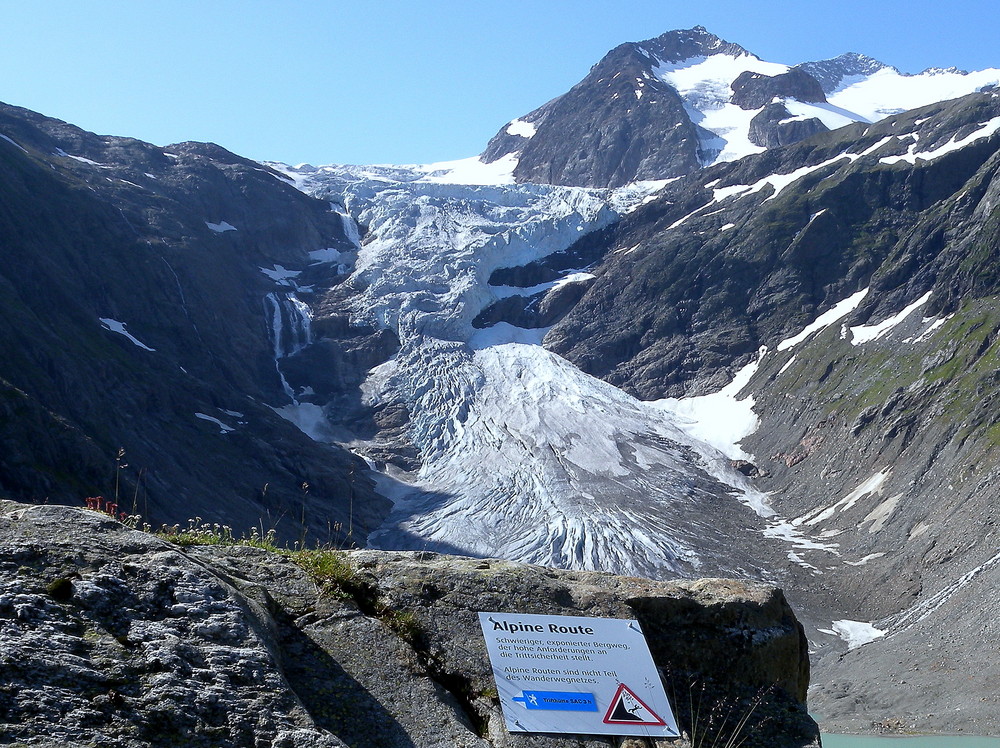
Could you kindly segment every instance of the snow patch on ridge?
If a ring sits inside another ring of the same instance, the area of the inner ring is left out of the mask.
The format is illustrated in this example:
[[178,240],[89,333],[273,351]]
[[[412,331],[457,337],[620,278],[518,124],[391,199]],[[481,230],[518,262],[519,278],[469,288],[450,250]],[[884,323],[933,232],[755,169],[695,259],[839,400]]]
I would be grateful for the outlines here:
[[885,636],[886,632],[876,628],[870,623],[844,619],[832,622],[832,629],[817,629],[823,633],[836,636],[844,640],[849,650],[855,649]]
[[29,152],[12,139],[4,134],[0,134],[0,139],[1,139],[13,145],[19,149],[26,154]]
[[981,124],[979,128],[960,140],[955,135],[948,143],[928,151],[917,152],[918,138],[914,136],[915,142],[910,145],[906,154],[881,158],[880,163],[891,165],[901,162],[915,165],[918,160],[932,161],[947,154],[961,149],[973,143],[991,136],[1000,130],[1000,116]]
[[218,419],[200,412],[196,412],[194,415],[198,418],[212,423],[219,427],[221,434],[226,434],[235,430],[234,428],[224,423]]
[[864,119],[855,113],[827,102],[801,102],[792,98],[783,99],[784,106],[795,119],[817,118],[831,131]]
[[942,318],[933,317],[927,318],[922,318],[922,324],[929,324],[919,335],[904,339],[904,343],[916,343],[924,341],[932,335],[935,331],[941,327],[954,316],[954,312]]
[[870,289],[866,288],[835,304],[830,310],[821,315],[797,334],[781,341],[777,346],[778,351],[790,350],[805,340],[811,335],[835,323],[856,309],[867,294]]
[[125,337],[138,347],[151,352],[155,352],[155,349],[144,344],[125,329],[126,324],[110,318],[98,318],[104,328],[121,335]]
[[907,110],[918,108],[935,102],[953,99],[979,90],[986,86],[1000,84],[1000,69],[992,68],[970,73],[963,73],[959,71],[929,71],[916,75],[907,75],[887,66],[870,75],[845,80],[838,89],[827,96],[829,102],[837,107],[857,113],[870,122]]
[[536,134],[536,124],[518,119],[511,121],[506,129],[507,135],[519,136],[528,140]]
[[300,275],[302,271],[293,270],[289,270],[278,264],[274,264],[271,269],[262,267],[260,269],[261,272],[270,278],[276,283],[280,285],[291,286],[291,281]]
[[855,326],[848,328],[852,345],[857,346],[882,337],[886,335],[905,320],[911,314],[929,301],[932,292],[928,291],[921,297],[906,307],[898,313],[878,324],[869,326],[865,325]]
[[827,507],[821,507],[799,517],[792,521],[793,526],[805,525],[814,526],[830,518],[839,511],[849,511],[862,498],[869,495],[876,495],[881,494],[883,486],[891,472],[891,468],[886,468],[874,474],[836,503]]
[[702,396],[679,399],[670,398],[658,401],[657,405],[675,416],[679,427],[691,436],[713,446],[730,459],[753,461],[754,457],[746,453],[739,445],[740,441],[756,431],[760,420],[753,410],[755,402],[752,394],[738,400],[738,395],[756,371],[766,350],[760,352],[758,359],[746,365],[737,373],[732,382],[717,393]]
[[[85,157],[70,154],[61,148],[57,147],[54,152],[54,155],[75,160],[82,163],[104,169],[109,169],[113,167],[100,163]],[[130,182],[127,183],[137,186]]]

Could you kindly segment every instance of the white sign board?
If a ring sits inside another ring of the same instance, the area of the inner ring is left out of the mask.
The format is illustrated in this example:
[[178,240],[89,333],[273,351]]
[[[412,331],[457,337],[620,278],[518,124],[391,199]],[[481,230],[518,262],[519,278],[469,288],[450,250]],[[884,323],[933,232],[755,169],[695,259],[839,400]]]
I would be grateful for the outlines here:
[[508,731],[663,737],[679,737],[677,725],[641,629],[635,620],[489,612],[478,613]]

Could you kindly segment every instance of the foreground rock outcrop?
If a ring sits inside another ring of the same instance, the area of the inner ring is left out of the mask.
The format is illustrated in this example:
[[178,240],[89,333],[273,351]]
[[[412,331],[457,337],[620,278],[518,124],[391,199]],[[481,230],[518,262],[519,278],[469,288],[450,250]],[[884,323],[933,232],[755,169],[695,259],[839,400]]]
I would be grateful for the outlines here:
[[643,745],[599,737],[507,734],[475,613],[488,610],[639,618],[683,728],[704,735],[732,729],[749,712],[745,745],[806,746],[818,743],[817,728],[804,709],[809,664],[802,630],[780,591],[762,584],[725,580],[661,583],[594,573],[568,572],[501,561],[373,551],[328,554],[325,586],[287,556],[248,546],[182,547],[124,526],[99,513],[58,506],[30,506],[4,501],[0,503],[0,740],[31,746],[519,746]]

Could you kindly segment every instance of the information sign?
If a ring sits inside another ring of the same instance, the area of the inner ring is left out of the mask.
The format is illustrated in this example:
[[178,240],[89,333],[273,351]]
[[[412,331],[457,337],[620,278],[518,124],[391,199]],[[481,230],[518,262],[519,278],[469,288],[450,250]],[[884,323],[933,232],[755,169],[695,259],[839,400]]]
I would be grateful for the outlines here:
[[510,732],[536,732],[668,737],[680,736],[677,725],[641,629],[636,620],[485,612],[479,616],[507,727]]

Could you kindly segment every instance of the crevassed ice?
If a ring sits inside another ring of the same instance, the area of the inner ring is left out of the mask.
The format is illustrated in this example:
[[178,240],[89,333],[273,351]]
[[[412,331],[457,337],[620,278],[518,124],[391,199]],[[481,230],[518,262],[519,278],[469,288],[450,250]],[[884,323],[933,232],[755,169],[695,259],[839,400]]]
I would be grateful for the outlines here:
[[[420,453],[420,469],[393,487],[394,512],[370,541],[383,547],[438,549],[572,567],[654,575],[692,572],[703,561],[695,548],[728,546],[722,530],[707,521],[707,505],[729,490],[744,498],[746,483],[720,451],[678,428],[675,415],[589,376],[538,345],[542,333],[502,324],[477,332],[471,324],[478,312],[510,290],[490,288],[488,279],[495,268],[523,265],[569,246],[583,233],[607,225],[649,194],[634,185],[618,192],[535,185],[460,185],[429,182],[395,168],[373,179],[335,168],[311,177],[317,194],[337,193],[369,232],[355,267],[353,313],[357,319],[394,330],[402,345],[395,358],[372,371],[363,389],[369,403],[404,403],[411,416],[409,439]],[[752,517],[754,513],[734,497],[731,511]]]

